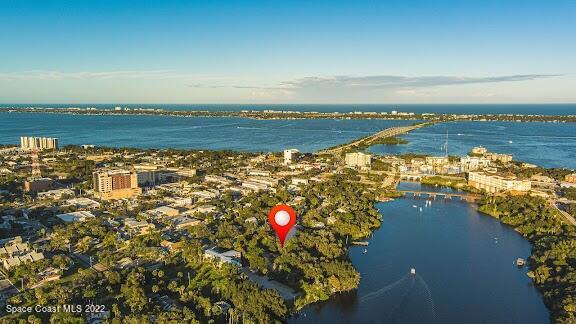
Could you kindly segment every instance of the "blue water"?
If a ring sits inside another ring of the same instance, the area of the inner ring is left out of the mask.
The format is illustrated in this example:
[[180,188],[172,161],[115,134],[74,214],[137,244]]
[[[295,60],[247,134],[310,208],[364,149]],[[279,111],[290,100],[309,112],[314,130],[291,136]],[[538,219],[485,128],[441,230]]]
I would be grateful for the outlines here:
[[[376,204],[383,217],[382,227],[374,233],[366,254],[362,253],[363,247],[352,248],[349,255],[362,278],[358,289],[351,293],[337,295],[327,302],[315,304],[304,308],[302,314],[290,322],[297,323],[531,323],[548,323],[549,314],[540,295],[527,276],[527,268],[518,269],[513,263],[518,257],[528,258],[531,249],[530,244],[511,228],[490,217],[478,213],[473,206],[466,203],[439,199],[433,201],[431,207],[425,207],[425,199],[402,198],[392,202]],[[420,184],[401,184],[402,188],[420,189]],[[415,267],[417,275],[412,277],[408,272]],[[425,186],[424,190],[434,190],[437,188]]]
[[465,155],[474,146],[481,145],[494,152],[514,154],[514,159],[525,161],[546,167],[557,167],[576,168],[576,123],[543,123],[539,122],[531,123],[499,122],[453,122],[435,125],[417,130],[401,136],[410,142],[405,145],[375,145],[369,149],[372,153],[385,154],[397,154],[415,152],[436,155],[443,155],[442,147],[446,141],[446,133],[448,130],[448,153],[452,155]]
[[554,115],[576,115],[576,104],[339,104],[242,104],[121,104],[112,104],[0,104],[0,108],[13,107],[77,107],[81,108],[92,107],[106,109],[111,109],[117,106],[135,108],[159,108],[167,110],[196,110],[219,111],[262,110],[266,109],[300,111],[333,112],[349,112],[354,111],[377,112],[388,112],[395,110],[402,112],[429,113],[466,114],[531,114]]
[[[412,124],[413,121],[311,119],[307,120],[260,120],[232,117],[206,118],[191,118],[164,116],[111,116],[28,113],[0,113],[0,144],[17,144],[21,135],[59,137],[61,145],[74,144],[92,144],[119,147],[204,149],[220,150],[225,149],[257,152],[280,151],[288,147],[296,148],[304,152],[312,152],[335,145],[341,144],[391,126]],[[524,123],[502,122],[450,122],[419,129],[402,136],[410,142],[406,145],[377,145],[370,148],[371,152],[379,154],[417,153],[444,154],[442,150],[448,130],[449,155],[465,155],[473,146],[482,145],[495,152],[514,154],[515,159],[525,161],[546,167],[559,167],[576,168],[576,123]]]
[[0,144],[18,144],[20,135],[58,137],[61,146],[69,144],[93,144],[103,146],[149,148],[163,148],[204,149],[220,150],[225,149],[256,152],[280,151],[286,148],[296,148],[303,152],[311,152],[331,146],[344,143],[388,127],[410,124],[414,121],[358,120],[260,120],[233,117],[213,118],[192,118],[161,116],[135,116],[81,115],[32,113],[0,113]]

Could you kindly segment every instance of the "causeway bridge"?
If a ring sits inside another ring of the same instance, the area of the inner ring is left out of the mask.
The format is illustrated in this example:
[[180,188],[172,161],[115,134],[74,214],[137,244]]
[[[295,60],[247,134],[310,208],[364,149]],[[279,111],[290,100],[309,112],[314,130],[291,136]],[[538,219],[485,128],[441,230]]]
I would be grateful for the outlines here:
[[347,144],[323,150],[316,152],[316,154],[333,154],[337,155],[349,148],[359,145],[370,145],[375,141],[381,138],[385,138],[392,137],[399,135],[404,134],[416,129],[427,126],[433,123],[429,122],[408,126],[393,127],[389,128],[383,130],[373,134],[366,137],[360,138],[351,142]]
[[462,201],[473,202],[478,201],[482,196],[482,195],[470,193],[454,193],[434,192],[430,191],[408,190],[397,190],[404,195],[410,195],[415,198],[425,197],[429,199],[436,199],[437,196],[446,199],[453,199],[457,198]]

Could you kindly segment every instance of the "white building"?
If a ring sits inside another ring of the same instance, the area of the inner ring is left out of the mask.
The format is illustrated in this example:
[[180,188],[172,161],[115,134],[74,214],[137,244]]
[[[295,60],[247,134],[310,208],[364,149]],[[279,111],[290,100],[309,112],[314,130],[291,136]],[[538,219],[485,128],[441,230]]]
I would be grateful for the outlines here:
[[287,149],[285,150],[284,151],[284,164],[287,165],[293,163],[297,158],[299,154],[299,150],[295,149]]
[[476,157],[464,156],[466,157],[461,157],[460,161],[463,171],[467,171],[466,172],[479,170],[490,166],[491,162],[491,160],[483,157]]
[[43,192],[39,192],[36,196],[40,199],[61,199],[63,196],[74,197],[74,191],[70,189],[54,189],[56,190],[51,190]]
[[469,175],[468,184],[473,187],[488,192],[493,193],[505,191],[511,191],[526,192],[531,190],[531,182],[528,180],[518,180],[513,177],[507,177],[501,176],[494,174],[489,174],[482,172],[470,172]]
[[347,153],[345,158],[346,166],[350,167],[365,168],[370,168],[371,164],[371,155],[360,152],[355,152],[357,153]]
[[21,149],[26,150],[38,149],[39,150],[51,149],[58,150],[58,138],[38,137],[27,137],[23,136],[20,138],[21,144]]
[[212,248],[204,251],[204,257],[208,259],[214,259],[218,261],[218,264],[222,264],[225,263],[233,265],[237,267],[241,267],[240,259],[241,253],[234,250],[222,251],[221,253],[217,248]]
[[55,215],[63,221],[67,223],[74,222],[83,222],[89,219],[96,218],[93,214],[88,211],[75,211],[77,212],[72,212],[63,214]]
[[488,152],[486,148],[481,146],[477,146],[479,147],[473,147],[471,151],[474,154],[484,155],[485,154]]

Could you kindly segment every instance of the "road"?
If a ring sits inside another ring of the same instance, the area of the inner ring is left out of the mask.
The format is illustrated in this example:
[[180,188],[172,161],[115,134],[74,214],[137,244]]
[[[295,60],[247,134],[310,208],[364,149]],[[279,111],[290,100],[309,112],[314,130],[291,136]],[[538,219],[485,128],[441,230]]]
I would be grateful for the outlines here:
[[551,205],[557,210],[559,211],[559,212],[565,219],[569,224],[576,226],[576,220],[573,216],[559,208],[557,204],[558,201],[554,200],[550,200]]

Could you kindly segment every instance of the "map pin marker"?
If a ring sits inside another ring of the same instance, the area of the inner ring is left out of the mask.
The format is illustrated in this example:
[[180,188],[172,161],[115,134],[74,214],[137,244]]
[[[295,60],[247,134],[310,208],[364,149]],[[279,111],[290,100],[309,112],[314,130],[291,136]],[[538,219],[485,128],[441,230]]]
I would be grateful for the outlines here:
[[280,241],[282,247],[283,247],[287,235],[290,230],[296,222],[296,212],[288,205],[281,204],[273,207],[269,214],[269,221],[272,227],[275,231]]

